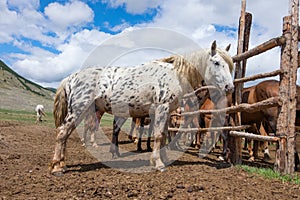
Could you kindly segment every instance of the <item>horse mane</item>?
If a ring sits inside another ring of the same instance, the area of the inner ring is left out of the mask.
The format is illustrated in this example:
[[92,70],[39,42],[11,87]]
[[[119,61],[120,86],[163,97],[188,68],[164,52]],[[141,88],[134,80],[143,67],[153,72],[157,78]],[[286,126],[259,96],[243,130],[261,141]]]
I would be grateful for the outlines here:
[[172,64],[177,71],[178,74],[185,77],[190,85],[195,89],[201,86],[203,79],[201,75],[197,69],[193,66],[191,62],[190,62],[182,56],[180,55],[172,55],[174,56],[167,57],[160,60],[159,61],[168,63]]
[[217,49],[217,51],[219,54],[229,66],[230,72],[233,72],[234,68],[234,64],[232,58],[228,52],[220,49]]
[[[158,61],[169,63],[172,64],[177,71],[179,75],[185,76],[185,77],[191,86],[195,89],[201,86],[204,79],[194,65],[194,63],[198,63],[200,61],[201,57],[206,56],[203,54],[199,54],[199,51],[195,51],[197,52],[194,52],[190,55],[186,56],[178,55],[173,55],[169,57],[164,58]],[[229,66],[230,71],[231,73],[234,69],[234,64],[232,59],[228,52],[220,49],[216,49],[219,54]]]

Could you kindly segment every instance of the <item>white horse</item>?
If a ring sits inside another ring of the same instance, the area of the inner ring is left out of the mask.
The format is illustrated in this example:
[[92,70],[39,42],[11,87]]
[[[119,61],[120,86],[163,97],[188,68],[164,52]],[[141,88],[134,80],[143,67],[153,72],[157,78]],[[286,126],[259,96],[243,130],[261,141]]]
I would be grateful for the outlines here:
[[[128,117],[142,117],[150,115],[151,120],[154,124],[154,146],[150,161],[154,165],[156,169],[163,171],[165,166],[162,160],[166,158],[164,146],[167,132],[167,124],[170,112],[176,109],[179,105],[181,97],[186,93],[191,92],[199,87],[204,80],[207,85],[214,85],[220,90],[225,93],[232,92],[234,88],[232,77],[233,63],[231,58],[227,51],[216,48],[216,42],[213,41],[211,48],[194,52],[186,57],[180,56],[174,56],[133,67],[101,67],[87,68],[64,79],[57,90],[54,105],[54,116],[57,129],[57,135],[55,149],[51,167],[51,173],[55,175],[61,175],[64,171],[66,167],[65,160],[65,150],[68,137],[84,117],[85,113],[94,106],[102,113],[106,112],[115,115],[113,135],[117,132]],[[114,155],[118,154],[118,146],[112,143],[110,151]]]
[[36,118],[37,116],[36,121],[35,123],[42,122],[42,116],[46,116],[44,109],[44,106],[39,104],[40,105],[37,105],[35,109],[36,113]]

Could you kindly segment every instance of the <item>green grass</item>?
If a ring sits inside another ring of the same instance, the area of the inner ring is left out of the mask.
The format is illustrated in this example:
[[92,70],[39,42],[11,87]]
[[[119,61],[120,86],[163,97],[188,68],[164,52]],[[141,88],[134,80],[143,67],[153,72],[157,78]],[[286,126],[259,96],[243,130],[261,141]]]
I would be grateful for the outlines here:
[[[9,110],[5,109],[0,109],[0,120],[7,121],[15,121],[24,123],[29,124],[34,124],[36,119],[36,114],[35,112],[25,111]],[[113,115],[108,114],[104,114],[101,120],[100,126],[103,127],[111,127],[112,129],[113,121]],[[46,112],[46,117],[43,117],[43,124],[54,128],[54,120],[52,112]],[[122,129],[126,128],[126,130],[129,130],[130,126],[130,120],[127,120],[125,124],[123,125]]]
[[[34,124],[36,119],[36,114],[35,112],[25,111],[18,111],[14,110],[0,109],[0,119],[4,121],[13,121],[20,122],[28,124]],[[44,124],[48,126],[54,127],[54,123],[53,114],[50,112],[46,112],[46,117],[41,118],[44,120],[43,123]]]
[[296,175],[282,175],[278,172],[276,172],[269,168],[262,168],[252,167],[245,165],[238,165],[237,167],[244,170],[250,174],[257,174],[269,179],[275,179],[280,180],[283,182],[292,182],[300,186],[300,180],[298,176]]

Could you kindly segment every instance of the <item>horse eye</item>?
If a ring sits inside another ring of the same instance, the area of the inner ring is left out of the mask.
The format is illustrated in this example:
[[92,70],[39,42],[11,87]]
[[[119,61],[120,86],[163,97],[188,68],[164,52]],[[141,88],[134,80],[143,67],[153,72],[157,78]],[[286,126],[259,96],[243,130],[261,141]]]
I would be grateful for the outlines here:
[[221,64],[217,61],[214,61],[214,65],[219,66]]

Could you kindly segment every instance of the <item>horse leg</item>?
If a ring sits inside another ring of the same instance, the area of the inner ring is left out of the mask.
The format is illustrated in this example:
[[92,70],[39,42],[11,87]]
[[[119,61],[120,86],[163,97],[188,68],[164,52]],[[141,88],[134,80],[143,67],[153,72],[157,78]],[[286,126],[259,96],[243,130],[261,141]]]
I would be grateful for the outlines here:
[[[270,160],[271,158],[269,152],[268,146],[268,142],[267,141],[263,141],[265,142],[262,142],[262,145],[264,156],[263,160],[266,161]],[[260,128],[259,132],[260,130],[261,135],[265,136],[269,136],[268,135],[263,125],[264,124],[261,124]]]
[[136,131],[138,130],[139,123],[139,119],[137,118],[132,118],[131,125],[130,133],[129,134],[128,138],[129,140],[134,142],[134,143],[138,142],[136,141],[137,139],[137,135]]
[[96,143],[95,136],[96,130],[94,127],[91,131],[91,142],[93,147],[98,147],[98,144]]
[[164,150],[161,150],[161,149],[165,143],[166,135],[164,132],[166,130],[166,126],[168,119],[169,109],[169,105],[167,102],[166,104],[162,104],[157,106],[155,109],[154,129],[154,145],[152,154],[150,159],[150,163],[154,165],[155,163],[155,168],[158,170],[163,171],[165,170],[165,166],[161,158],[166,159],[166,155]]
[[98,144],[96,142],[96,131],[98,131],[98,130],[102,116],[103,116],[104,112],[98,111],[96,111],[96,115],[95,117],[93,126],[91,130],[91,142],[93,147],[98,147]]
[[152,152],[151,143],[151,137],[153,130],[153,123],[150,122],[149,127],[148,133],[147,136],[147,152]]
[[87,120],[86,118],[84,121],[84,126],[83,133],[81,141],[82,142],[82,146],[86,146],[87,138],[87,134],[89,127]]
[[144,118],[140,118],[139,134],[138,136],[137,149],[138,152],[142,152],[142,146],[141,148],[142,139],[142,135],[144,131],[144,126],[145,118],[143,117]]
[[125,123],[126,119],[126,118],[119,117],[115,116],[114,119],[113,123],[113,127],[112,142],[110,147],[110,151],[112,154],[112,158],[116,158],[120,156],[118,144],[118,136],[122,126]]
[[66,142],[68,138],[72,132],[75,128],[75,121],[74,116],[71,115],[66,118],[66,123],[57,128],[58,132],[56,139],[56,143],[55,147],[54,154],[51,166],[51,173],[58,176],[63,174],[62,173],[65,171],[66,166],[65,161],[65,156]]
[[248,151],[250,158],[247,160],[253,162],[254,160],[253,151],[252,146],[253,140],[248,139],[247,141],[249,141],[247,143]]
[[141,122],[141,118],[135,118],[135,124],[132,138],[135,144],[137,144],[139,141],[138,142],[139,138],[139,130]]

